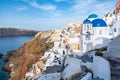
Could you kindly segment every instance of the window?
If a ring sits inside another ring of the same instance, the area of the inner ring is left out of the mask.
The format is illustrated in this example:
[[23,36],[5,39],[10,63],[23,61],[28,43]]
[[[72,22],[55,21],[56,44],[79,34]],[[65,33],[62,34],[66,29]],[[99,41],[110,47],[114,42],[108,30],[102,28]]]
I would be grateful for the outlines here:
[[87,25],[87,30],[89,30],[89,25]]
[[89,31],[88,33],[87,31],[86,40],[91,40],[91,36]]
[[116,28],[114,28],[114,32],[116,32]]

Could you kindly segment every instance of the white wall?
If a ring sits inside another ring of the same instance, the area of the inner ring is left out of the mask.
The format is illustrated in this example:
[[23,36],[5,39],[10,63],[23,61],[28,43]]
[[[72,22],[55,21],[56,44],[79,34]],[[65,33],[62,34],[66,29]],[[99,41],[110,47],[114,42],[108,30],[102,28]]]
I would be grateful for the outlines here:
[[[114,33],[114,37],[117,37],[120,33],[120,21],[117,21],[113,26],[112,28]],[[114,32],[114,28],[116,28],[116,32]]]
[[94,69],[93,71],[94,77],[94,78],[99,77],[99,78],[103,78],[105,80],[111,80],[111,77],[110,66],[109,62],[103,58],[99,56],[94,56],[93,61],[93,63],[94,67],[93,65]]
[[87,73],[81,80],[92,80],[92,74],[91,73]]
[[69,38],[69,43],[79,43],[80,42],[80,38]]
[[54,47],[59,47],[60,42],[54,42]]
[[99,37],[100,38],[96,38],[93,43],[93,49],[97,48],[101,48],[107,46],[109,46],[107,45],[111,42],[111,38]]
[[72,75],[76,73],[81,71],[81,61],[80,60],[75,58],[70,58],[68,55],[65,62],[65,64],[68,64],[65,68],[62,74],[64,79],[68,78]]
[[93,63],[89,62],[84,63],[82,62],[81,61],[81,65],[85,65],[88,69],[93,70]]
[[[84,53],[90,50],[87,49],[87,44],[90,43],[91,43],[91,46],[94,46],[92,45],[93,43],[93,35],[89,35],[91,36],[91,39],[90,40],[86,40],[86,35],[82,35],[82,38],[80,46],[81,44],[81,48],[80,48],[82,51]],[[91,49],[92,49],[92,48],[91,47]]]
[[[109,38],[113,35],[109,35],[109,33],[113,33],[111,32],[109,27],[95,27],[93,28],[94,30],[94,39],[101,37]],[[100,33],[101,30],[101,35]]]
[[117,15],[117,20],[120,21],[120,13],[118,14]]

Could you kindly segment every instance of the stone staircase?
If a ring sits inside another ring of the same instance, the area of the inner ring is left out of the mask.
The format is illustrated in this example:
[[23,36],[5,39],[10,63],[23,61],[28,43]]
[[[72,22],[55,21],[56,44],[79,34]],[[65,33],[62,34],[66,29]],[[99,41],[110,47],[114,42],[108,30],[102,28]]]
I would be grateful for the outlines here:
[[111,72],[112,76],[116,76],[120,77],[120,66],[116,67],[112,67],[111,69]]
[[108,58],[110,59],[106,59],[110,62],[111,68],[111,80],[120,80],[120,58]]
[[111,67],[111,72],[112,80],[120,80],[120,65],[116,65],[118,66]]

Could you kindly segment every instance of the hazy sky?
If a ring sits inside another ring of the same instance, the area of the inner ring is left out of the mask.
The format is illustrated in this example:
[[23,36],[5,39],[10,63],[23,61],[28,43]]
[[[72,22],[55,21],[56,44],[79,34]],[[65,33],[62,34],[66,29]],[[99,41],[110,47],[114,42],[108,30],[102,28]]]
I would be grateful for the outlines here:
[[115,4],[119,1],[117,0],[0,0],[0,27],[10,27],[23,28],[28,29],[41,30],[45,30],[59,28],[63,27],[67,24],[74,21],[84,20],[90,14],[94,13],[101,17],[108,12],[114,9],[115,8]]

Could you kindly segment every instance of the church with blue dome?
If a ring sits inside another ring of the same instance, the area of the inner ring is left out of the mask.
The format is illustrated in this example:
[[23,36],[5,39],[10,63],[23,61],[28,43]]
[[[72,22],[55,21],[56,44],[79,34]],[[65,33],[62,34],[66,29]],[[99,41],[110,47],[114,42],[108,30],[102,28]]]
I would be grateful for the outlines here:
[[82,28],[81,39],[81,49],[82,53],[84,53],[88,51],[96,48],[100,48],[104,46],[107,46],[109,42],[110,42],[113,37],[112,32],[109,26],[107,26],[107,23],[102,19],[97,16],[99,15],[93,14],[92,14],[88,16],[87,19],[86,18],[83,22]]

